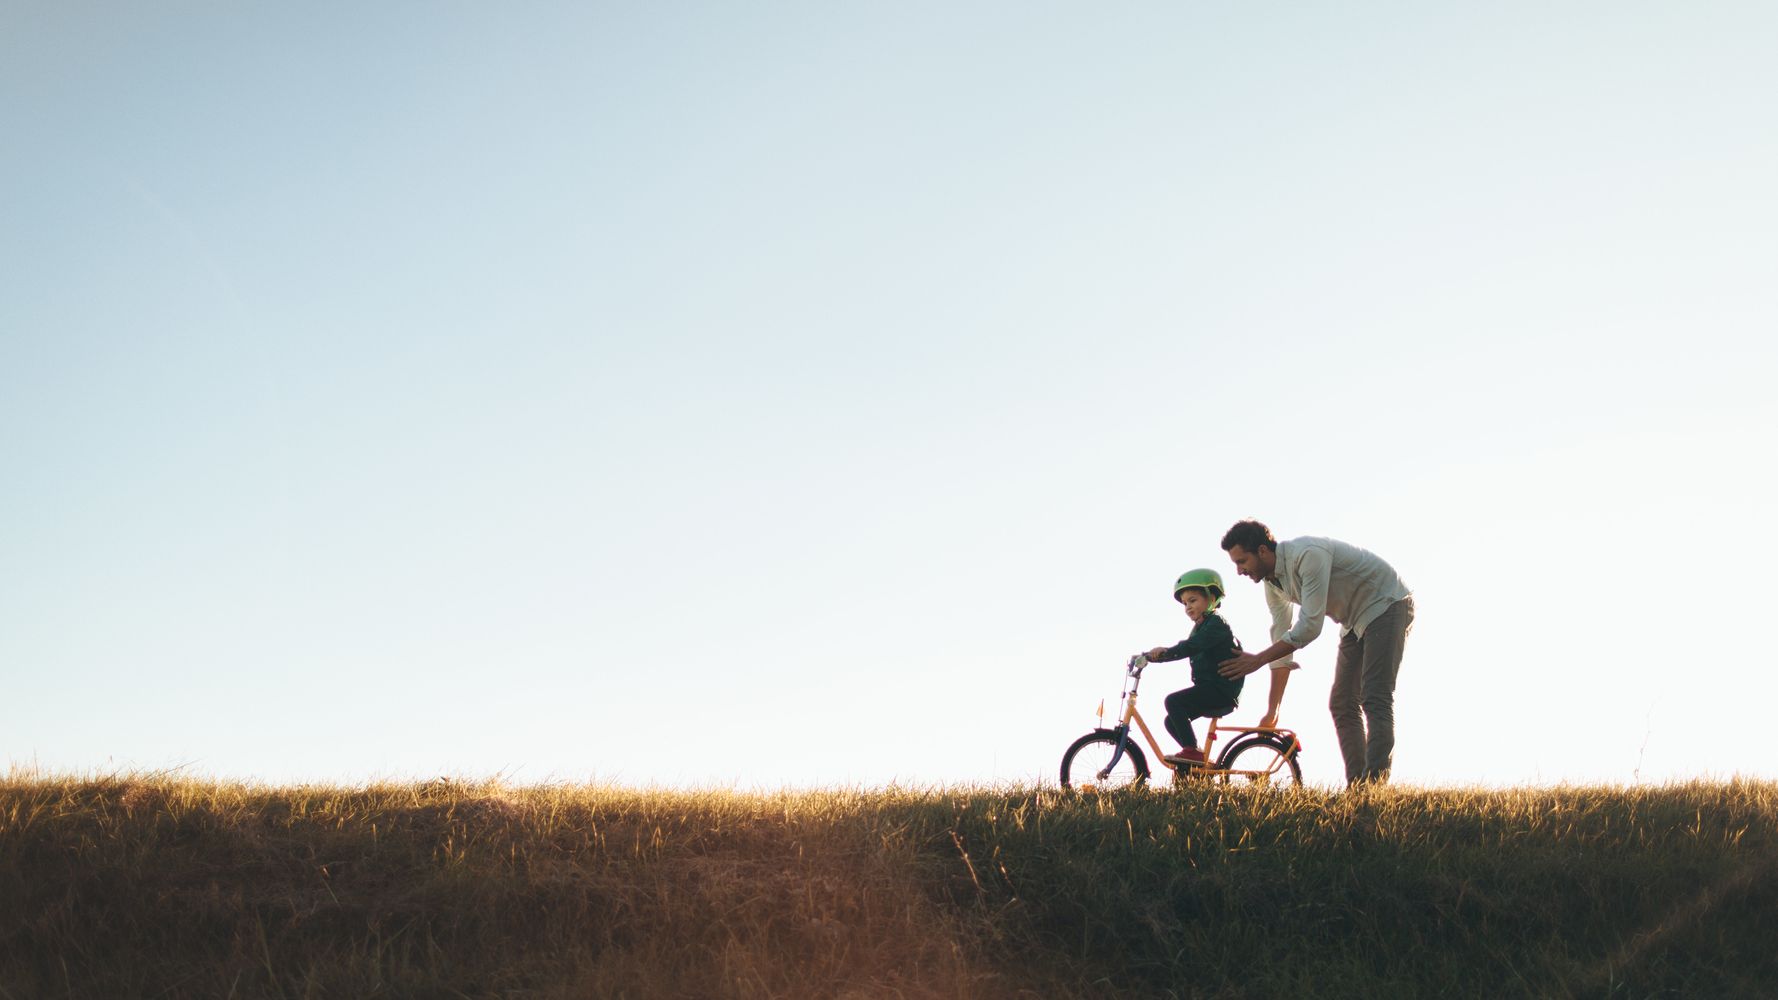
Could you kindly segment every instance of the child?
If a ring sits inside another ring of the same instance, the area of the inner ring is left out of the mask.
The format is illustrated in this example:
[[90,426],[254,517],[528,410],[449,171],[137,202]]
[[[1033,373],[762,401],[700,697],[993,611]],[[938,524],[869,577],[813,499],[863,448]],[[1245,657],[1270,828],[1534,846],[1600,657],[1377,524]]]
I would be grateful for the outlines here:
[[1204,765],[1206,757],[1198,747],[1191,723],[1195,718],[1220,718],[1234,710],[1244,679],[1227,679],[1218,672],[1219,664],[1234,657],[1242,649],[1227,623],[1215,610],[1224,594],[1222,579],[1214,569],[1193,569],[1179,576],[1173,593],[1195,625],[1187,639],[1171,647],[1158,647],[1143,654],[1149,662],[1166,662],[1190,657],[1193,686],[1168,695],[1165,700],[1165,727],[1183,748],[1165,759],[1180,765]]

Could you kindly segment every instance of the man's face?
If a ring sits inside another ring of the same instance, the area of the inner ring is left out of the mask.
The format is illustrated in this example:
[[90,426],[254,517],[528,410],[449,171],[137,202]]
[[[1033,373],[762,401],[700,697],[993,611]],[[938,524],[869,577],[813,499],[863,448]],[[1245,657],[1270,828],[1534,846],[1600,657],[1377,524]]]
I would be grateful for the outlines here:
[[1244,546],[1237,544],[1230,547],[1228,553],[1239,574],[1259,583],[1274,572],[1276,562],[1276,551],[1263,545],[1252,551],[1248,551]]

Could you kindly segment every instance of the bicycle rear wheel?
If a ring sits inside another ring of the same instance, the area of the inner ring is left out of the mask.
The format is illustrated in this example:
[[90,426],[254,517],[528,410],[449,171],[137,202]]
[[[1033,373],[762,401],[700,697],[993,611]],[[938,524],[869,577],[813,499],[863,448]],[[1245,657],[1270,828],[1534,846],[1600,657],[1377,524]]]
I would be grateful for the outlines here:
[[1115,767],[1109,770],[1119,736],[1114,730],[1097,730],[1076,740],[1066,751],[1061,763],[1060,780],[1063,789],[1102,790],[1142,786],[1150,775],[1146,758],[1134,742],[1126,739],[1123,755]]
[[1278,739],[1256,738],[1235,743],[1218,759],[1216,768],[1237,773],[1216,776],[1230,784],[1272,788],[1301,786],[1302,779],[1297,750],[1290,742]]

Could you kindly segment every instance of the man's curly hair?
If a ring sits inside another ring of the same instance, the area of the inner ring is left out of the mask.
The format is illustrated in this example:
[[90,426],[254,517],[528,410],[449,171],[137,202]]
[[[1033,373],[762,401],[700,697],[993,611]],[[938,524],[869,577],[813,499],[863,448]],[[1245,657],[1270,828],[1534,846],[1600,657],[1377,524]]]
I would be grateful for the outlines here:
[[1221,541],[1221,548],[1226,552],[1238,544],[1248,552],[1256,552],[1262,545],[1276,552],[1278,544],[1271,531],[1264,523],[1250,519],[1237,522],[1230,528]]

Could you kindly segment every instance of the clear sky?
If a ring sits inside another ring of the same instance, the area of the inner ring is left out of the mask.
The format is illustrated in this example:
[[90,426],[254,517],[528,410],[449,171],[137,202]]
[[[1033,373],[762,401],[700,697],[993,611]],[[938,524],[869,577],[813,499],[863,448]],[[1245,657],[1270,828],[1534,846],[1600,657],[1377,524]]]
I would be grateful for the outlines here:
[[[1217,541],[1236,518],[1357,543],[1389,559],[1416,589],[1419,614],[1398,687],[1398,779],[1420,783],[1623,781],[1778,772],[1773,598],[1778,271],[1778,9],[1767,3],[1226,4],[824,4],[7,4],[0,14],[0,742],[7,764],[75,772],[161,767],[269,781],[502,774],[511,779],[754,786],[1027,781],[1052,776],[1063,749],[1117,693],[1126,656],[1189,631],[1169,587],[1182,569],[1209,564],[1230,578],[1226,616],[1251,649],[1268,642],[1260,587],[1235,577]],[[1342,775],[1325,701],[1336,647],[1331,630],[1302,653],[1283,719],[1303,732],[1311,782]],[[1150,671],[1147,708],[1187,679],[1181,664]],[[1264,676],[1237,718],[1257,717]]]

